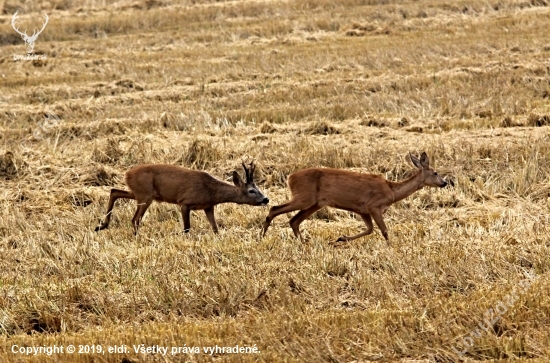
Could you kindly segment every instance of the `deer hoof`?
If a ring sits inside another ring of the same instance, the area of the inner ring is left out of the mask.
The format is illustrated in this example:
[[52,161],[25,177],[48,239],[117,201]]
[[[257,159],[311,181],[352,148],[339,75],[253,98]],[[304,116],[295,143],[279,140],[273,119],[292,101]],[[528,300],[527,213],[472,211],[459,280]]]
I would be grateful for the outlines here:
[[343,236],[339,237],[336,241],[337,242],[345,242],[349,239],[345,236]]

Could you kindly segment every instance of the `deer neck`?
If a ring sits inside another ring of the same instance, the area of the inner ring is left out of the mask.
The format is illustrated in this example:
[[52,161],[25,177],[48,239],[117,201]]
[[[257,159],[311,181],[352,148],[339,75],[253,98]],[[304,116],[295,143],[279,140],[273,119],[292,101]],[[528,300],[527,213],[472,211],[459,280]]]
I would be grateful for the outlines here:
[[390,182],[390,187],[394,193],[394,202],[399,201],[409,196],[419,190],[424,186],[422,178],[422,170],[419,170],[416,174],[409,178],[403,181],[399,182]]
[[220,184],[215,187],[213,193],[215,202],[222,203],[232,202],[235,203],[242,204],[242,194],[239,188],[233,185],[224,182],[220,182]]

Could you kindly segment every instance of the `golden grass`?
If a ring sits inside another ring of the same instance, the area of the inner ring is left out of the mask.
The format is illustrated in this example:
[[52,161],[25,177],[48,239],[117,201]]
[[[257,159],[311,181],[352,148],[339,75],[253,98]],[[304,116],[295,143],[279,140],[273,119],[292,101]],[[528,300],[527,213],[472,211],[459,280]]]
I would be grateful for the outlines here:
[[[550,43],[545,32],[550,16],[547,0],[472,1],[325,0],[271,1],[74,1],[22,2],[0,0],[0,265],[0,362],[66,362],[295,361],[321,362],[505,360],[546,361],[550,358],[549,242],[550,150]],[[111,228],[96,234],[92,231],[104,214],[110,187],[124,188],[123,173],[138,163],[170,163],[203,170],[228,181],[243,159],[256,159],[258,184],[275,205],[289,200],[286,177],[305,167],[335,167],[382,174],[390,180],[404,179],[412,169],[406,154],[426,150],[435,168],[455,185],[443,190],[424,189],[389,209],[386,218],[392,243],[389,247],[376,229],[372,235],[336,248],[328,244],[339,236],[357,233],[363,226],[359,217],[340,210],[321,210],[301,225],[307,243],[295,241],[285,215],[275,220],[265,239],[259,240],[259,230],[269,208],[220,204],[216,211],[221,233],[215,236],[202,212],[192,213],[192,233],[183,235],[177,207],[155,203],[146,215],[137,238],[130,225],[135,203],[117,202]],[[34,50],[48,57],[44,61],[13,61],[13,54],[25,53],[24,41],[11,29],[11,16],[19,8],[22,23],[30,29],[45,11],[51,19]],[[127,345],[128,353],[23,356],[10,351],[15,346]],[[528,274],[537,276],[505,313],[460,356],[454,350],[464,350],[464,339]],[[201,354],[158,355],[133,353],[133,344],[201,348]],[[206,354],[202,347],[237,345],[259,348],[258,354]]]

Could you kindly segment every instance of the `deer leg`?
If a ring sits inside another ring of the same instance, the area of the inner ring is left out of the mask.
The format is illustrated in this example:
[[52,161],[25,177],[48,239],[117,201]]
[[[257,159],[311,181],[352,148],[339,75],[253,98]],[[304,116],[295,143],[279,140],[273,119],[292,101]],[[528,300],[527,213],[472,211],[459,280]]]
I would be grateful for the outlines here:
[[389,238],[387,228],[385,224],[383,219],[382,212],[378,210],[374,210],[372,211],[371,212],[372,216],[377,225],[385,239],[389,244]]
[[204,211],[209,222],[215,234],[216,233],[217,234],[218,233],[218,229],[214,214],[214,207],[212,207],[204,209]]
[[115,201],[120,198],[125,199],[135,199],[135,195],[131,192],[115,189],[111,189],[111,191],[108,204],[108,208],[104,223],[94,229],[94,231],[99,231],[108,228],[110,221]]
[[181,205],[181,211],[183,223],[183,227],[184,233],[188,233],[190,230],[190,215],[191,209],[189,208],[185,205]]
[[138,201],[138,205],[134,216],[132,220],[132,222],[134,229],[134,235],[137,235],[138,231],[139,225],[143,216],[148,208],[151,204],[152,200],[142,202]]
[[292,201],[281,205],[275,206],[271,208],[267,217],[263,224],[263,228],[262,237],[265,236],[266,232],[270,225],[272,220],[277,216],[281,214],[290,212],[301,209],[304,210],[311,206],[296,205],[296,203]]
[[308,209],[304,210],[300,210],[294,217],[292,217],[289,223],[293,231],[296,238],[301,238],[299,239],[303,242],[304,241],[300,231],[299,229],[299,225],[306,219],[311,216],[311,215],[317,211],[322,208],[316,204]]
[[364,231],[356,235],[352,236],[342,236],[337,239],[336,242],[342,242],[349,241],[371,234],[373,231],[373,224],[372,220],[371,215],[367,213],[363,214],[358,214],[360,215],[367,227],[368,228]]

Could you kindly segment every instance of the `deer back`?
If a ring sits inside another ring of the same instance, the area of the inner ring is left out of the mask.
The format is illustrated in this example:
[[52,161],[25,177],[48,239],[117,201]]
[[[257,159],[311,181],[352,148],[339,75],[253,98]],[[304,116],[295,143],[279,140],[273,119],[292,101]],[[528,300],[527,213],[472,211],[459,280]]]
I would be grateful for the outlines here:
[[209,187],[216,179],[205,172],[187,169],[173,165],[155,164],[145,164],[134,167],[126,173],[125,182],[138,199],[146,199],[151,198],[155,200],[178,204],[183,200],[192,200],[201,201],[208,198],[212,194]]
[[322,168],[312,168],[298,171],[290,175],[288,184],[294,198],[298,198],[311,204],[326,200],[326,204],[332,206],[350,210],[357,210],[359,205],[369,208],[374,206],[378,207],[387,203],[391,204],[393,192],[386,182],[386,179],[379,175],[367,174],[338,169]]

